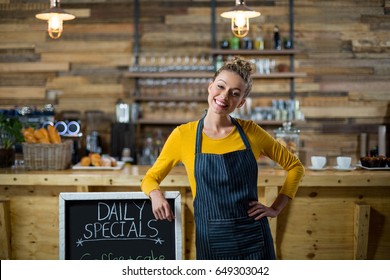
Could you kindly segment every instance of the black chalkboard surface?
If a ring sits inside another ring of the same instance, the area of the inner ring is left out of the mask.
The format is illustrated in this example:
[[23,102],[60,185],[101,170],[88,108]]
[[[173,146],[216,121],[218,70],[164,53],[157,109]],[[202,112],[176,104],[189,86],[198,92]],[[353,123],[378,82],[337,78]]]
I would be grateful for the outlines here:
[[164,193],[176,217],[174,222],[158,221],[154,218],[149,198],[143,192],[107,192],[85,193],[60,193],[59,198],[60,257],[60,259],[75,260],[150,260],[167,260],[182,259],[181,207],[180,192],[173,191]]

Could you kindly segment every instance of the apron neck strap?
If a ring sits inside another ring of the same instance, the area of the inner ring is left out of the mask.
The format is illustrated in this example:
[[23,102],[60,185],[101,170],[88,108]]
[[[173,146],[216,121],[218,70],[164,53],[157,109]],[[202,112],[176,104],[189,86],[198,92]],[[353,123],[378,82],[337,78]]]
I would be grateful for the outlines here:
[[[204,116],[199,120],[197,128],[196,137],[195,154],[201,153],[202,139],[202,133],[204,124],[204,120],[205,116]],[[251,149],[249,142],[242,128],[236,120],[236,119],[230,116],[232,122],[236,127],[237,128],[242,140],[243,140],[246,149]]]
[[234,123],[237,128],[240,134],[241,138],[243,141],[246,148],[247,149],[251,149],[251,147],[246,135],[243,130],[241,126],[239,124],[236,119],[230,116],[230,118],[231,118],[233,125]]

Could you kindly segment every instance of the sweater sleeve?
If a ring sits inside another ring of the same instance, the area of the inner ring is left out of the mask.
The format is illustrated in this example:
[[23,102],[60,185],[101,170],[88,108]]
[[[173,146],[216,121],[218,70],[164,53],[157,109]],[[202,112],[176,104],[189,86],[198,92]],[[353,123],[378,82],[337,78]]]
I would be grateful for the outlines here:
[[285,147],[280,143],[271,137],[266,143],[266,155],[277,163],[286,171],[287,171],[287,175],[283,185],[279,193],[286,195],[292,199],[294,198],[299,186],[299,183],[304,174],[304,168],[302,164],[298,158]]
[[181,161],[181,153],[180,149],[181,145],[181,138],[180,133],[178,128],[175,128],[172,132],[167,139],[161,152],[155,163],[153,165],[147,172],[141,183],[141,189],[145,194],[149,196],[150,192],[156,189],[160,189],[160,184],[176,164]]
[[254,129],[258,131],[254,134],[258,136],[256,138],[256,142],[260,147],[260,153],[263,155],[268,157],[281,166],[287,173],[284,183],[280,191],[281,194],[284,194],[293,199],[298,189],[301,178],[304,176],[304,168],[302,164],[298,158],[279,142],[274,139],[270,134],[256,124],[254,124]]

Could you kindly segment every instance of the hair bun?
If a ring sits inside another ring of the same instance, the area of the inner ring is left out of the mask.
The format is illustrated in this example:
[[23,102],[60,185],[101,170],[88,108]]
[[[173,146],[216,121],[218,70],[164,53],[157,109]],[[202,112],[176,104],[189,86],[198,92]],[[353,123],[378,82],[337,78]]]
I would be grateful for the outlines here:
[[248,61],[244,60],[237,56],[235,56],[231,61],[231,63],[236,65],[242,70],[240,71],[247,72],[249,74],[255,73],[254,72],[254,68],[253,64]]

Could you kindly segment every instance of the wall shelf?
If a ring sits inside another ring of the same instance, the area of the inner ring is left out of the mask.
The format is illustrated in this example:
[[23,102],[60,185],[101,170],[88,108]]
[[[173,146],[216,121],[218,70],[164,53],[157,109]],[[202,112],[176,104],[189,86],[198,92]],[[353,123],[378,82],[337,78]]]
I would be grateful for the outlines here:
[[[212,78],[215,72],[128,72],[123,74],[124,77],[129,78],[152,78],[150,79],[157,78],[188,78]],[[287,78],[299,78],[306,77],[308,74],[301,72],[273,72],[269,74],[260,74],[256,73],[252,75],[252,79],[265,79],[272,78],[270,79]]]
[[259,56],[263,55],[266,56],[273,55],[271,56],[278,55],[284,56],[289,55],[294,55],[300,53],[300,51],[295,49],[274,50],[244,50],[218,49],[211,49],[210,52],[211,54],[216,55],[220,54],[223,55],[254,55]]
[[168,72],[127,72],[123,74],[124,77],[131,78],[212,78],[212,77],[214,73],[212,72],[202,71],[185,71],[181,72],[177,71],[171,71],[173,72],[166,71]]
[[[185,123],[198,120],[200,118],[196,119],[163,119],[165,120],[159,119],[142,119],[142,118],[138,120],[138,124],[149,125],[176,125],[185,124]],[[260,125],[269,126],[282,126],[285,121],[269,120],[265,120],[261,121],[253,121],[256,123]],[[304,122],[302,121],[291,121],[292,124],[298,124]]]
[[196,96],[191,97],[183,96],[134,96],[132,99],[135,101],[142,101],[146,102],[151,101],[164,101],[189,102],[207,102],[207,98],[206,94],[203,96],[196,97]]

